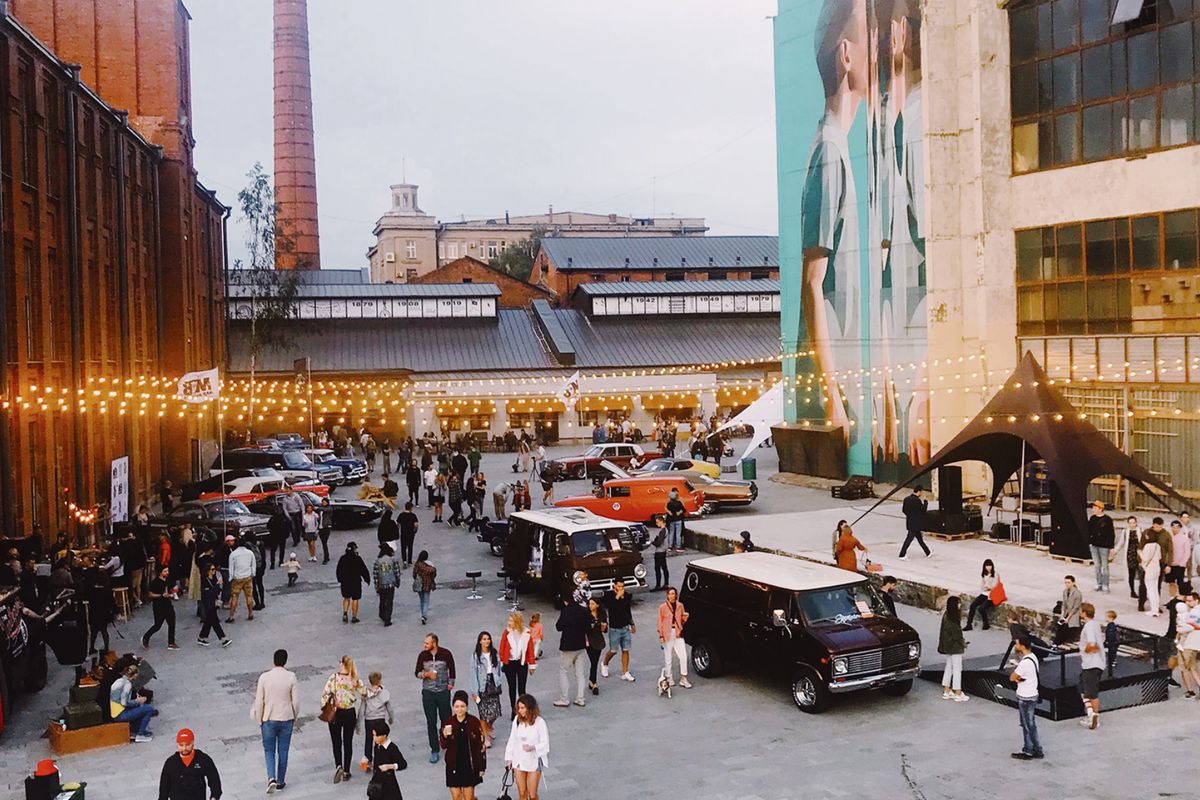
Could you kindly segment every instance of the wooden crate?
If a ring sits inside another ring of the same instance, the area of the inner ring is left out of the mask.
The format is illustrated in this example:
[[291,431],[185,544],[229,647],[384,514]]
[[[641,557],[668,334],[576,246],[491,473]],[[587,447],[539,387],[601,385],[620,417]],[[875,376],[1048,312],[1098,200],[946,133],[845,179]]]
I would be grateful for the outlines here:
[[112,746],[126,745],[130,743],[129,723],[113,723],[70,731],[56,721],[49,724],[47,734],[52,750],[59,756]]

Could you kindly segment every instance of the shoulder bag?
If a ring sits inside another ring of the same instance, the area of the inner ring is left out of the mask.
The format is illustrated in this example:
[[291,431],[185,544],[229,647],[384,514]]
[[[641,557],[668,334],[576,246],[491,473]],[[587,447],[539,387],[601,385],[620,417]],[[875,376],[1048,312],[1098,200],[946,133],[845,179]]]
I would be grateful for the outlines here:
[[1002,581],[998,580],[996,585],[989,594],[989,599],[993,606],[999,606],[1007,600],[1007,596]]

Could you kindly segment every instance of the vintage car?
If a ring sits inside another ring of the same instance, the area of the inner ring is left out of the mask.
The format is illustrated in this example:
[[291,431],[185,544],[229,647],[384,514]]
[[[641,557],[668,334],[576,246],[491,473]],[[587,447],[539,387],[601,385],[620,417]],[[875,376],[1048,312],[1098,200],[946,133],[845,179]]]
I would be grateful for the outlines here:
[[186,522],[210,528],[219,535],[230,534],[263,538],[267,536],[269,517],[253,513],[240,500],[229,498],[213,498],[213,499],[190,501],[179,504],[164,518],[168,526],[176,527]]
[[866,576],[827,565],[761,552],[752,552],[696,559],[687,565],[679,598],[689,613],[682,633],[692,648],[691,659],[695,672],[705,677],[717,677],[733,662],[779,670],[789,677],[793,699],[802,711],[815,714],[827,708],[834,695],[862,689],[879,688],[892,697],[908,693],[918,672],[922,644],[916,631],[891,613]]
[[640,445],[625,443],[604,443],[591,445],[582,455],[556,459],[552,463],[558,467],[560,479],[582,479],[593,476],[607,474],[600,463],[606,460],[623,468],[629,469],[631,460],[636,458],[639,465],[649,460],[659,458],[661,454],[656,451],[647,453]]
[[622,579],[629,590],[644,587],[647,573],[640,550],[636,542],[637,532],[632,526],[577,509],[555,508],[516,512],[508,519],[508,532],[503,545],[504,568],[509,575],[520,576],[521,583],[547,594],[553,599],[569,598],[585,574],[594,593],[608,591],[617,579]]
[[332,449],[316,448],[318,449],[302,449],[301,452],[317,464],[325,466],[338,466],[343,472],[345,484],[357,484],[366,479],[368,475],[366,462],[361,459],[350,457],[343,458],[336,455]]
[[711,462],[681,458],[657,458],[645,463],[639,468],[635,470],[633,474],[666,472],[670,471],[693,472],[704,474],[715,479],[719,479],[721,474],[719,466]]
[[632,522],[650,523],[656,515],[664,514],[671,490],[676,489],[688,515],[695,516],[701,515],[706,502],[704,494],[682,474],[671,473],[651,476],[632,476],[607,480],[590,494],[567,497],[556,502],[556,507],[573,507],[584,508],[605,517]]
[[316,464],[301,452],[272,449],[248,448],[238,448],[226,451],[215,459],[210,469],[210,475],[220,474],[223,470],[242,469],[272,468],[278,470],[290,484],[306,480],[325,483],[331,486],[342,485],[345,481],[343,470],[335,465]]
[[690,472],[635,472],[632,476],[609,462],[604,462],[605,468],[616,477],[652,479],[666,475],[683,476],[704,494],[705,502],[703,513],[709,513],[724,507],[749,505],[758,497],[758,489],[756,483],[749,481],[725,480],[717,480],[704,473]]
[[274,433],[270,439],[278,443],[281,449],[290,450],[301,450],[309,447],[307,440],[304,436],[298,433]]
[[[375,503],[353,500],[330,499],[330,507],[332,511],[332,527],[341,530],[360,528],[374,523],[383,513],[382,509]],[[253,513],[271,515],[280,510],[284,493],[278,492],[246,504]],[[298,492],[303,502],[315,507],[320,505],[322,497],[314,492],[305,490]]]
[[288,484],[281,478],[266,478],[254,476],[234,478],[224,483],[220,490],[207,492],[200,495],[200,499],[204,500],[218,498],[223,496],[241,500],[244,504],[256,501],[268,495],[282,490]]

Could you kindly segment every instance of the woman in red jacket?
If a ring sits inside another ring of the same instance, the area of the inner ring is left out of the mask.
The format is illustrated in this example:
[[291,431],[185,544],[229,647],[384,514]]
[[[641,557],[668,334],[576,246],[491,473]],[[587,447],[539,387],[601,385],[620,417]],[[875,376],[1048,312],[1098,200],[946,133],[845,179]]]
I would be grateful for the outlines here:
[[450,788],[452,800],[475,800],[475,787],[482,782],[486,764],[483,728],[480,720],[468,713],[468,693],[459,689],[454,695],[452,708],[453,713],[443,726],[440,733],[440,744],[445,751],[446,785]]
[[498,651],[502,671],[506,677],[510,699],[510,708],[514,716],[518,697],[525,694],[527,679],[530,672],[536,668],[535,646],[530,633],[525,627],[523,615],[519,612],[510,612],[508,625],[500,638]]
[[840,527],[839,537],[836,546],[836,552],[837,566],[842,569],[856,572],[858,568],[856,550],[866,551],[867,549],[853,534],[850,526],[843,523]]

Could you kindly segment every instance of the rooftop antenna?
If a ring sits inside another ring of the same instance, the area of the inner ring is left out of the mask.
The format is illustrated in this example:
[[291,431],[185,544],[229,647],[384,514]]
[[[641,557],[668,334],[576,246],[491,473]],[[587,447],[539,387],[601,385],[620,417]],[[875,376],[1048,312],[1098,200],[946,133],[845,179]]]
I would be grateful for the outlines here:
[[402,183],[407,183],[406,176],[406,159],[402,157]]

